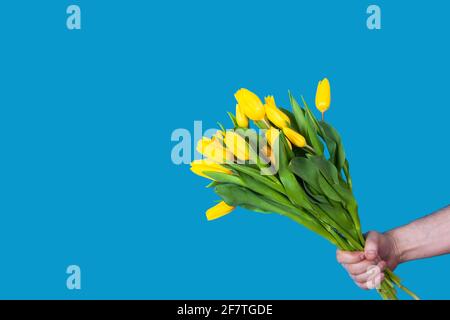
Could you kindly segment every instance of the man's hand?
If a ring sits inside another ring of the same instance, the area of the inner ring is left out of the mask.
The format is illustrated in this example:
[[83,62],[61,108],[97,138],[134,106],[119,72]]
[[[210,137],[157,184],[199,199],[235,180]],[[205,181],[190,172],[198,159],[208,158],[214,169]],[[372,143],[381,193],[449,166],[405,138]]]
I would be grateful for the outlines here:
[[389,233],[383,234],[373,231],[372,231],[367,234],[364,252],[353,252],[337,250],[337,261],[346,269],[350,276],[355,282],[357,286],[363,289],[372,289],[378,286],[384,278],[384,273],[382,272],[387,266],[390,270],[394,270],[400,262],[400,258],[396,246],[395,240]]

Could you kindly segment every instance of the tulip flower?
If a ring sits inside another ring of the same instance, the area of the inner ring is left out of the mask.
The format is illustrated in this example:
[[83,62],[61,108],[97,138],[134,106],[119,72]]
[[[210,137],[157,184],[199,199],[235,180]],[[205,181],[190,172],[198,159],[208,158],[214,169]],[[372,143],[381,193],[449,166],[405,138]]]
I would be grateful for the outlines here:
[[[233,161],[233,155],[229,151],[224,148],[222,144],[217,137],[213,137],[213,140],[206,137],[204,137],[198,141],[196,150],[208,159],[215,162],[219,163],[223,163],[229,161]],[[220,135],[219,131],[216,135]]]
[[206,213],[207,220],[209,221],[217,219],[226,215],[233,211],[236,207],[232,206],[227,205],[223,200],[216,205],[207,210]]
[[247,117],[255,121],[263,120],[265,115],[265,109],[262,102],[257,95],[250,91],[246,89],[242,88],[235,93],[235,97],[240,107],[246,116]]
[[266,114],[270,121],[278,127],[281,128],[290,125],[290,118],[276,106],[274,97],[272,96],[269,96],[265,97],[265,108]]
[[231,131],[227,131],[225,135],[225,139],[224,139],[227,149],[228,150],[233,154],[240,160],[245,161],[245,160],[249,160],[250,156],[250,152],[248,143],[245,140],[245,139],[235,132]]
[[236,104],[236,120],[239,127],[244,128],[248,128],[249,123],[248,120],[247,116],[245,114],[239,104]]
[[288,138],[291,143],[298,147],[304,147],[306,146],[306,142],[305,138],[294,130],[288,127],[284,127],[286,128],[283,128],[283,132],[287,138]]
[[[267,141],[270,146],[275,147],[276,142],[277,143],[279,136],[280,133],[279,130],[273,127],[272,127],[268,129],[265,134],[265,137]],[[292,146],[290,142],[288,140],[287,142],[288,144],[291,150],[292,150]]]
[[207,150],[207,148],[212,142],[211,138],[203,137],[197,142],[197,146],[196,149],[200,154],[204,155]]
[[317,88],[315,101],[316,105],[316,107],[322,114],[322,120],[324,119],[324,115],[325,111],[327,111],[330,105],[331,100],[330,85],[330,84],[327,78],[322,79],[324,80],[319,81]]
[[216,172],[228,174],[232,174],[232,171],[210,160],[204,159],[200,160],[196,160],[191,163],[191,167],[190,170],[194,173],[198,175],[209,179],[213,180],[215,180],[206,175],[205,172]]

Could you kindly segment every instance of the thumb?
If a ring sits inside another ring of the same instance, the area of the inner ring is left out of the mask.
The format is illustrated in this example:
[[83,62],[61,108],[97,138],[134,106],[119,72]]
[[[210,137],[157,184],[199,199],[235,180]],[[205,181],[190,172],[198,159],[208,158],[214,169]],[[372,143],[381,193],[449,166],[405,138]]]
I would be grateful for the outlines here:
[[380,238],[380,234],[377,232],[372,231],[368,233],[366,240],[364,253],[367,260],[375,260],[378,256],[378,250]]

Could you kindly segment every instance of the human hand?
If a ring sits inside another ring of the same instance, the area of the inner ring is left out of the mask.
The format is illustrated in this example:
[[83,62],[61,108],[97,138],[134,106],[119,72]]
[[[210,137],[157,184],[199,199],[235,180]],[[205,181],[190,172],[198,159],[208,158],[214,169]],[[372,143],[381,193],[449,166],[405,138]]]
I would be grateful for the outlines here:
[[337,250],[337,261],[346,269],[350,276],[354,281],[356,285],[362,289],[372,289],[378,287],[384,278],[383,270],[387,267],[393,271],[399,263],[400,259],[396,248],[395,239],[388,233],[382,234],[375,231],[371,231],[367,234],[364,252],[353,252]]

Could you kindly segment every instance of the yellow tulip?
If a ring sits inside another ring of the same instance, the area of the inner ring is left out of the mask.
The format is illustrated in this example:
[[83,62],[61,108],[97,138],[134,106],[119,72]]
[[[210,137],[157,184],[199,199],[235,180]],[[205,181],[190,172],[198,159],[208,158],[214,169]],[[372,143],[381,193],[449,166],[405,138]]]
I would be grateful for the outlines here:
[[245,140],[245,139],[238,134],[232,131],[227,131],[225,135],[225,139],[224,139],[227,149],[228,150],[235,155],[238,159],[243,161],[248,160],[249,160],[250,156],[250,152],[248,143]]
[[213,138],[214,139],[223,139],[224,135],[224,132],[220,130],[217,130]]
[[290,125],[289,117],[287,122],[286,120],[286,116],[287,117],[282,111],[276,108],[266,107],[266,113],[267,117],[270,121],[272,123],[276,126],[280,128],[283,128]]
[[[267,141],[270,146],[274,147],[278,140],[280,132],[279,131],[279,130],[273,127],[272,127],[266,131],[265,136]],[[291,143],[287,140],[288,146],[289,144],[290,149],[292,149],[292,147]]]
[[277,107],[275,103],[275,100],[273,96],[269,96],[265,97],[265,110],[267,118],[276,126],[280,128],[286,127],[286,126],[290,125],[290,120],[288,116],[279,109]]
[[197,146],[196,149],[199,153],[204,155],[204,154],[207,150],[207,148],[212,142],[211,138],[203,137],[197,142]]
[[236,104],[236,120],[239,127],[244,128],[248,128],[249,123],[248,120],[247,116],[244,113],[242,109],[239,105],[240,104]]
[[261,151],[263,155],[267,158],[270,158],[272,154],[272,150],[271,150],[270,146],[266,145],[262,147]]
[[216,205],[207,210],[206,213],[207,220],[209,221],[217,219],[226,215],[233,211],[235,208],[234,206],[230,206],[223,201],[221,201]]
[[316,107],[322,114],[322,118],[323,120],[324,112],[327,111],[330,105],[331,101],[330,83],[329,82],[327,78],[322,79],[324,80],[319,81],[317,88],[315,101],[316,105]]
[[306,146],[306,142],[305,138],[294,130],[288,127],[284,127],[286,128],[283,128],[283,132],[285,135],[290,141],[293,144],[298,147],[304,147]]
[[266,139],[269,145],[273,147],[277,140],[279,136],[279,130],[276,129],[272,127],[266,131],[265,134]]
[[213,179],[206,175],[205,172],[216,172],[228,174],[232,174],[232,171],[210,160],[202,159],[204,160],[196,160],[191,163],[191,167],[190,170],[194,173],[200,176],[213,180]]
[[[223,163],[229,161],[233,162],[233,155],[227,150],[223,147],[222,143],[216,136],[211,139],[204,137],[198,142],[197,147],[197,151],[210,160],[214,161],[218,163]],[[221,132],[216,133],[217,136],[221,135]]]
[[235,97],[240,107],[246,116],[251,119],[256,121],[264,119],[265,113],[265,109],[261,101],[257,95],[250,91],[246,89],[242,88],[235,93]]

